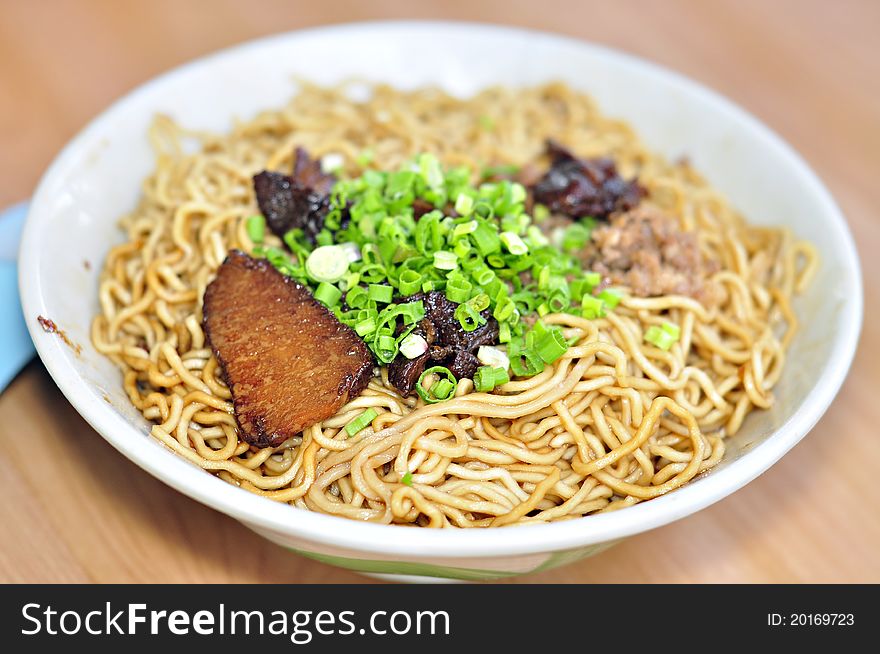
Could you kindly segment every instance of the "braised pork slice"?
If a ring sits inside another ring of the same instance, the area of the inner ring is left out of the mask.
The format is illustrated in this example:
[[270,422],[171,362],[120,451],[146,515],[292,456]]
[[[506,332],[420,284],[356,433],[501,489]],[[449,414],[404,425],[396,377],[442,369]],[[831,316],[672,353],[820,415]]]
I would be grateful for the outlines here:
[[218,271],[217,276],[207,287],[204,298],[204,328],[232,394],[235,413],[242,440],[259,447],[277,446],[307,427],[331,416],[344,404],[363,390],[372,375],[374,361],[366,345],[353,330],[343,324],[327,309],[314,299],[308,288],[279,273],[266,260],[257,260],[238,250],[232,250]]

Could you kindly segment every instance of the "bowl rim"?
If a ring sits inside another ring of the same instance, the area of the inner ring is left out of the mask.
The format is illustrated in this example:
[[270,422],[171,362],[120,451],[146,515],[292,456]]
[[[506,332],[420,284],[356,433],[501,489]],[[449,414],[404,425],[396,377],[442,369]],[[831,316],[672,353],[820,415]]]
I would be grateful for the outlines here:
[[281,41],[318,36],[342,37],[348,33],[367,31],[387,34],[414,29],[443,29],[459,32],[504,34],[565,43],[590,52],[591,56],[613,60],[640,69],[689,94],[699,96],[715,110],[761,139],[763,147],[773,149],[816,195],[821,210],[845,250],[844,271],[848,290],[826,372],[799,406],[772,435],[731,463],[666,495],[618,511],[562,522],[518,527],[512,539],[508,530],[486,529],[429,530],[361,522],[300,509],[260,497],[226,483],[144,437],[143,432],[89,392],[89,383],[78,373],[57,339],[44,339],[35,320],[25,319],[41,360],[66,398],[100,435],[135,464],[178,491],[259,530],[267,530],[331,546],[389,557],[459,559],[463,557],[495,557],[551,552],[615,540],[670,523],[717,502],[763,473],[805,436],[825,412],[844,381],[856,351],[863,315],[863,289],[858,255],[847,223],[829,191],[795,150],[759,120],[725,97],[684,75],[618,50],[570,37],[537,30],[471,22],[406,20],[353,22],[285,32],[240,43],[179,65],[128,92],[89,122],[59,153],[41,178],[33,198],[20,247],[19,281],[25,317],[47,314],[40,271],[39,237],[51,211],[44,210],[53,181],[71,168],[79,152],[91,144],[104,123],[161,90],[171,80],[211,67],[214,63],[256,49],[269,48]]

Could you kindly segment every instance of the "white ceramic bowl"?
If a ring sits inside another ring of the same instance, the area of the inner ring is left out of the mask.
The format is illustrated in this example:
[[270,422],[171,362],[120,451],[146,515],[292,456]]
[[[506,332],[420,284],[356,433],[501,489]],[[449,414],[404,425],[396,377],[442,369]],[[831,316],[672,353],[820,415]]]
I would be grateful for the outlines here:
[[[669,523],[716,502],[764,472],[811,429],[837,393],[853,357],[862,319],[862,288],[856,251],[840,211],[817,177],[788,145],[737,106],[687,79],[629,56],[569,39],[536,32],[480,25],[408,22],[356,24],[298,32],[252,42],[188,64],[141,86],[96,118],[59,155],[44,176],[33,199],[20,252],[21,297],[28,324],[42,360],[69,401],[108,442],[142,468],[187,495],[237,519],[264,536],[301,554],[364,572],[397,576],[481,579],[519,574],[559,565],[596,552],[625,537]],[[787,225],[820,248],[823,267],[809,293],[795,305],[803,326],[793,345],[773,410],[753,413],[729,446],[724,461],[710,474],[670,494],[624,510],[555,524],[496,530],[428,530],[360,523],[292,508],[239,490],[181,459],[148,436],[148,425],[123,394],[120,372],[89,345],[89,325],[98,308],[97,279],[106,251],[124,237],[116,227],[118,216],[132,209],[154,161],[145,134],[152,115],[164,111],[189,127],[226,130],[234,117],[250,117],[260,109],[280,106],[291,96],[293,75],[329,83],[356,76],[409,88],[432,83],[457,94],[470,94],[487,85],[530,85],[558,78],[595,96],[603,111],[631,122],[649,146],[671,157],[684,154],[755,223]],[[83,349],[80,355],[37,324],[38,314],[54,320]]]

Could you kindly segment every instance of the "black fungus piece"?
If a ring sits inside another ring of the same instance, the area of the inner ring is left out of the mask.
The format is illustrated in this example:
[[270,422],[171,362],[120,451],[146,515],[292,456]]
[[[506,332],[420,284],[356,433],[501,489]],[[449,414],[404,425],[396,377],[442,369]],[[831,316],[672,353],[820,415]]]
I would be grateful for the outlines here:
[[439,345],[449,347],[455,350],[475,351],[480,345],[490,345],[497,342],[499,327],[497,321],[491,316],[491,312],[487,309],[480,313],[486,322],[472,331],[466,332],[453,314],[459,305],[449,300],[442,291],[432,291],[427,293],[417,294],[404,299],[408,302],[422,300],[425,308],[425,319],[429,321],[436,332],[435,341]]
[[547,150],[551,160],[551,166],[547,173],[537,181],[531,189],[534,201],[546,205],[550,211],[577,218],[589,216],[599,219],[606,219],[613,213],[634,208],[646,194],[645,189],[635,180],[626,181],[618,175],[614,162],[608,158],[580,159],[552,139],[547,141]]
[[298,146],[295,150],[293,173],[293,180],[299,185],[321,195],[329,195],[336,180],[334,175],[325,173],[322,171],[320,159],[312,159],[304,148]]
[[414,359],[408,359],[400,354],[388,365],[388,379],[392,386],[398,390],[403,396],[407,396],[411,394],[418,379],[427,367],[430,360],[430,353],[426,353]]
[[472,378],[480,364],[474,352],[482,345],[497,344],[499,329],[498,324],[487,309],[481,313],[486,322],[473,331],[467,333],[454,316],[457,304],[448,300],[443,292],[433,291],[428,293],[421,293],[405,298],[403,302],[423,301],[425,309],[425,317],[413,332],[422,336],[429,345],[429,350],[421,356],[411,360],[399,354],[388,366],[389,382],[404,396],[410,395],[418,379],[427,367],[434,365],[442,365],[448,368],[457,379]]
[[252,177],[258,205],[272,232],[281,237],[293,228],[300,228],[312,244],[323,227],[330,205],[330,194],[335,178],[322,172],[320,168],[320,161],[311,159],[303,148],[296,148],[293,176],[288,176],[278,172],[263,171]]
[[435,209],[433,204],[421,198],[416,198],[413,202],[412,209],[413,207],[413,217],[417,222],[421,217]]
[[457,350],[445,364],[450,371],[457,379],[468,378],[472,379],[477,370],[481,364],[478,358],[473,353],[462,350]]

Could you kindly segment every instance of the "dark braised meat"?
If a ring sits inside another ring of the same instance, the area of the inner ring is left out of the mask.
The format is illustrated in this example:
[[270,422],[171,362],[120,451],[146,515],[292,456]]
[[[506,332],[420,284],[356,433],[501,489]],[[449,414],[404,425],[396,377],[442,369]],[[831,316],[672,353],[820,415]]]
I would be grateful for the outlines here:
[[254,190],[261,213],[265,216],[269,228],[277,235],[281,237],[293,228],[300,228],[312,243],[324,225],[324,221],[329,210],[330,192],[336,178],[321,171],[320,160],[310,158],[307,152],[302,147],[295,150],[295,158],[292,176],[270,171],[262,171],[253,177]]
[[335,414],[340,407],[363,390],[372,376],[373,358],[363,340],[314,299],[309,289],[276,271],[267,261],[254,259],[240,251],[232,250],[218,271],[217,276],[207,287],[204,298],[204,327],[212,348],[222,368],[226,382],[230,389],[241,439],[258,447],[277,446],[307,427]]
[[687,295],[706,303],[711,303],[713,292],[707,278],[717,270],[717,263],[703,260],[695,234],[681,230],[676,221],[649,205],[613,216],[608,224],[597,226],[592,233],[592,241],[582,254],[586,267],[603,275],[604,285],[617,284],[628,286],[635,295],[649,297],[671,294]]
[[534,201],[546,205],[551,212],[564,214],[576,218],[590,216],[599,219],[606,219],[613,213],[634,208],[645,195],[645,191],[635,180],[625,181],[618,175],[614,162],[607,158],[579,159],[554,140],[547,140],[547,149],[551,159],[551,169],[531,188]]
[[434,205],[424,199],[416,198],[413,202],[412,209],[413,207],[413,217],[417,222],[421,217],[435,209]]
[[443,292],[433,291],[427,293],[421,293],[405,298],[402,302],[424,301],[425,317],[413,332],[422,336],[429,345],[428,352],[411,360],[400,354],[388,366],[389,382],[404,396],[410,395],[419,377],[426,368],[435,365],[442,365],[448,368],[457,379],[472,378],[480,363],[474,354],[481,345],[491,345],[497,343],[499,326],[488,309],[480,313],[487,321],[472,332],[466,332],[454,316],[457,304],[448,300]]

